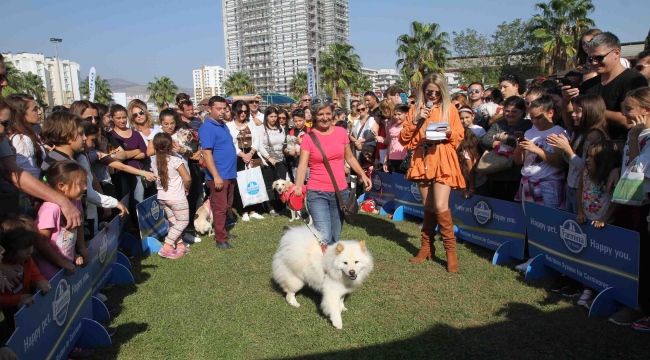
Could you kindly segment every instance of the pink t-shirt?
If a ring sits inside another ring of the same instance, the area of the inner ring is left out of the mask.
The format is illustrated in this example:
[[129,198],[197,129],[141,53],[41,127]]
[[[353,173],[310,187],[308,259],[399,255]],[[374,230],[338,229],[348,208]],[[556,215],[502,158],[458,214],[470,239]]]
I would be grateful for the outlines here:
[[399,142],[399,138],[402,128],[402,124],[398,124],[392,120],[389,125],[388,132],[388,137],[390,141],[388,159],[391,160],[403,160],[406,156],[407,152],[403,145]]
[[[333,132],[328,135],[323,135],[317,131],[312,131],[317,137],[328,159],[338,186],[340,191],[347,188],[347,184],[344,167],[345,165],[345,150],[349,145],[349,139],[346,130],[340,127],[335,126]],[[301,150],[309,151],[309,179],[307,185],[307,189],[311,190],[333,192],[335,191],[331,179],[323,162],[323,158],[319,149],[313,142],[310,135],[306,134],[302,139]]]
[[[37,217],[37,225],[39,230],[44,229],[48,229],[51,231],[50,244],[54,250],[70,261],[74,261],[76,251],[75,247],[77,239],[77,229],[68,230],[63,226],[61,208],[56,204],[49,202],[44,202],[39,209]],[[41,256],[34,256],[34,259],[42,274],[48,279],[52,278],[60,269],[56,266]],[[72,203],[83,213],[81,202],[76,200]]]
[[[168,156],[167,159],[168,186],[166,192],[163,188],[159,178],[156,180],[157,190],[158,190],[157,197],[159,200],[176,201],[182,200],[186,198],[183,182],[178,170],[180,166],[184,166],[184,162],[181,158],[174,156]],[[156,156],[151,156],[151,164],[152,172],[158,176],[158,173]]]

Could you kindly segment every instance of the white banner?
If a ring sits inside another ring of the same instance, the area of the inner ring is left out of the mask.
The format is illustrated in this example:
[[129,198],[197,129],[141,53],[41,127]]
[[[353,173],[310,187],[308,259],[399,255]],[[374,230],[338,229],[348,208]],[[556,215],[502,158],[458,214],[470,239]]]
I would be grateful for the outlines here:
[[88,82],[89,95],[88,99],[90,102],[94,102],[95,95],[95,91],[96,85],[95,87],[96,77],[96,71],[95,67],[91,67],[89,72],[88,79],[89,84]]
[[314,67],[312,64],[308,64],[307,69],[307,83],[308,81],[307,88],[308,92],[311,97],[316,97],[316,79],[315,74]]

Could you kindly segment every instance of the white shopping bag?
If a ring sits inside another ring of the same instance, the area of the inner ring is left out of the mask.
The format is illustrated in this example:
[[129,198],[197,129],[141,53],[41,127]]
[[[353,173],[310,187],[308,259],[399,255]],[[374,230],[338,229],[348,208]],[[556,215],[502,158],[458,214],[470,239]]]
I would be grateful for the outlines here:
[[243,207],[256,204],[259,204],[269,200],[261,170],[261,167],[248,168],[237,173],[237,182],[242,202]]

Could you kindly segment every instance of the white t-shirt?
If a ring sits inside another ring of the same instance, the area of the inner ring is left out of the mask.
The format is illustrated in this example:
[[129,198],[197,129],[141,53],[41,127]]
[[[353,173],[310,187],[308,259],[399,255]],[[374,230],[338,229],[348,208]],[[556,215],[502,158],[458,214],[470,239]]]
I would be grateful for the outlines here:
[[[364,122],[360,119],[356,121],[351,130],[350,133],[353,137],[358,138],[364,138],[367,142],[370,138],[374,142],[374,134],[372,134],[372,129],[377,124],[374,118],[371,115],[365,122],[361,130],[361,126]],[[357,157],[360,155],[361,151],[357,150],[355,152]]]
[[[545,180],[555,180],[562,179],[564,176],[563,170],[559,168],[552,166],[546,162],[542,161],[538,155],[526,150],[524,162],[521,172],[522,176],[528,177],[532,180],[536,181]],[[556,125],[549,129],[541,131],[534,127],[531,128],[525,132],[524,137],[548,153],[554,153],[554,148],[547,143],[546,139],[549,134],[563,134],[568,137],[565,130],[561,127]]]
[[162,128],[158,125],[154,125],[151,132],[150,132],[149,136],[145,136],[142,132],[138,131],[138,132],[142,137],[147,145],[149,144],[149,142],[153,140],[154,136],[162,131]]
[[[41,170],[36,161],[36,151],[35,146],[29,136],[21,134],[16,134],[11,136],[11,143],[16,152],[16,164],[37,179],[40,179]],[[43,154],[44,150],[42,150]]]
[[[183,161],[181,158],[174,156],[169,156],[167,159],[168,185],[166,192],[163,188],[159,178],[156,180],[156,184],[158,192],[157,198],[161,200],[177,201],[186,199],[183,181],[179,173],[178,167],[185,166]],[[159,174],[157,167],[157,161],[155,155],[151,157],[151,162],[152,172],[158,176]]]

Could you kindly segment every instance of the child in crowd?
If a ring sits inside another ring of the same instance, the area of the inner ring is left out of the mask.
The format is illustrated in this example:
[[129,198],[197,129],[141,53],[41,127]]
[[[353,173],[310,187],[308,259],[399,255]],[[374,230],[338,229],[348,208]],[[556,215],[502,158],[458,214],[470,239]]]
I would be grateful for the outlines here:
[[383,165],[383,170],[386,172],[403,172],[400,168],[402,162],[406,156],[407,152],[403,145],[399,141],[399,136],[409,111],[409,105],[401,104],[395,107],[394,111],[394,115],[387,125],[385,143],[388,149],[388,153]]
[[516,201],[528,201],[554,208],[564,209],[564,174],[561,158],[547,142],[547,137],[552,134],[567,134],[561,126],[554,125],[553,121],[555,112],[553,100],[549,96],[545,95],[532,102],[529,108],[529,114],[533,127],[524,133],[524,139],[518,142],[514,155],[515,164],[523,164],[521,172],[520,188],[515,197]]
[[472,131],[476,138],[480,139],[487,132],[484,128],[474,123],[475,114],[471,107],[464,105],[459,108],[459,114],[461,122],[464,128]]
[[[611,204],[611,200],[613,189],[608,187],[607,184],[610,173],[619,167],[619,156],[614,149],[612,144],[606,141],[600,141],[590,145],[586,152],[587,153],[584,169],[580,172],[579,177],[576,201],[577,207],[577,222],[582,224],[586,221],[590,222],[592,226],[599,229],[604,227],[606,223],[610,222],[613,212],[615,208],[615,204]],[[589,308],[593,298],[593,290],[589,288],[585,288],[577,304]]]
[[[38,210],[37,225],[42,236],[34,243],[39,255],[34,257],[41,272],[47,279],[52,278],[62,267],[71,273],[75,271],[75,266],[85,265],[88,255],[82,226],[71,229],[65,229],[65,220],[61,215],[61,208],[56,204],[49,202],[44,202]],[[65,160],[54,163],[45,173],[48,185],[65,196],[76,205],[79,211],[83,211],[80,199],[86,191],[86,172],[83,167],[74,161]]]
[[153,139],[155,154],[151,159],[152,168],[158,179],[156,183],[158,192],[157,198],[163,207],[169,224],[169,230],[164,245],[158,253],[159,256],[170,259],[177,259],[183,256],[189,250],[181,240],[181,236],[189,222],[189,205],[186,197],[191,184],[191,179],[182,159],[174,155],[172,137],[168,134],[163,132],[155,135]]
[[[580,174],[584,167],[587,150],[591,144],[608,139],[605,115],[605,104],[601,97],[596,95],[582,95],[571,100],[574,109],[570,115],[570,120],[564,122],[571,125],[571,138],[569,139],[562,135],[550,134],[547,139],[548,144],[561,151],[564,159],[569,165],[567,180],[566,199],[566,210],[573,213],[577,213],[576,198],[577,190],[580,180]],[[526,95],[528,100],[530,95]]]
[[291,114],[294,127],[290,128],[287,135],[286,158],[288,166],[291,170],[289,172],[292,182],[295,182],[295,177],[297,169],[300,152],[300,147],[303,137],[310,129],[306,126],[305,113],[303,109],[296,109]]
[[[472,128],[465,126],[466,122],[463,119],[463,115],[468,115],[468,113],[459,111],[462,123],[465,128],[464,137],[457,149],[457,153],[463,175],[466,183],[466,187],[463,192],[463,197],[468,198],[475,193],[481,194],[483,192],[481,188],[487,181],[486,175],[476,173],[476,167],[480,159],[481,155],[479,151],[479,140]],[[469,121],[473,121],[474,117],[472,114]],[[480,127],[479,128],[484,131],[484,129]]]
[[3,266],[11,267],[18,273],[18,282],[12,289],[6,289],[0,296],[0,305],[3,311],[5,327],[3,331],[13,332],[15,328],[14,316],[18,309],[24,305],[28,306],[34,303],[33,294],[40,290],[43,295],[49,292],[51,287],[47,279],[45,279],[32,259],[33,246],[40,236],[36,230],[32,219],[23,216],[4,220],[0,226],[0,257]]

